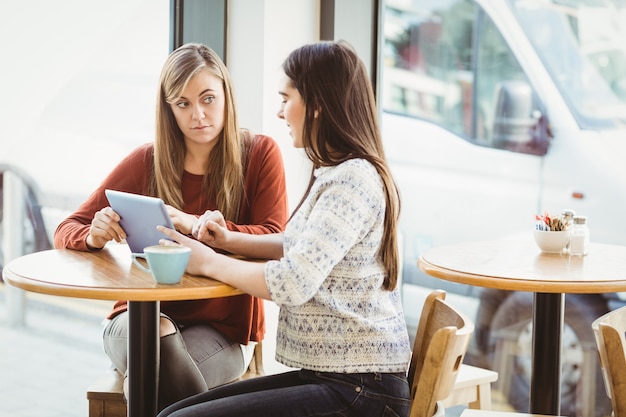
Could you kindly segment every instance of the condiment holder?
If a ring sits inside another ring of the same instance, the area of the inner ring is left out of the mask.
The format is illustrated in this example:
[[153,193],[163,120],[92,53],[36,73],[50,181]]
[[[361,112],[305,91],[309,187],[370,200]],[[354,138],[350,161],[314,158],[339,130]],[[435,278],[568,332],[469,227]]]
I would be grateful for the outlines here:
[[544,253],[561,253],[566,247],[569,241],[570,236],[569,231],[554,231],[534,230],[534,238],[536,243],[539,247]]
[[543,253],[566,253],[570,255],[586,255],[588,250],[589,238],[589,230],[586,224],[586,218],[583,216],[576,216],[572,210],[563,210],[560,216],[550,216],[546,211],[543,216],[535,215],[536,222],[534,233],[534,238],[536,243]]

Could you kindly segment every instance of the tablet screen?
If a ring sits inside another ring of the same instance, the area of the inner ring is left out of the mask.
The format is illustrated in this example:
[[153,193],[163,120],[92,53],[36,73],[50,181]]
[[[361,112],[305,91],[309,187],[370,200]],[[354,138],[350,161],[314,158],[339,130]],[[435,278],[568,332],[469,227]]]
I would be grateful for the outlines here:
[[172,222],[167,212],[164,202],[158,198],[107,189],[105,193],[112,209],[118,213],[121,217],[120,224],[124,230],[127,236],[126,240],[132,253],[142,253],[145,247],[159,244],[159,240],[167,237],[156,229],[157,225],[162,225],[174,229]]

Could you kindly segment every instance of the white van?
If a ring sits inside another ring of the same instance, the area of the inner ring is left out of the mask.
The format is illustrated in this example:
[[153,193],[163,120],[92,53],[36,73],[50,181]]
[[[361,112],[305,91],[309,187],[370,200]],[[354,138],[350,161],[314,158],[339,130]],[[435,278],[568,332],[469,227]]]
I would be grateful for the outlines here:
[[[468,359],[491,358],[496,337],[505,327],[509,338],[524,346],[529,345],[533,295],[482,289],[443,281],[423,274],[415,264],[421,252],[430,247],[463,241],[489,239],[526,231],[531,240],[536,214],[560,214],[564,208],[588,217],[592,241],[626,245],[626,103],[626,2],[607,0],[452,0],[427,1],[387,0],[385,11],[382,80],[383,132],[387,153],[403,196],[401,226],[404,250],[403,297],[407,306],[432,288],[441,288],[468,301],[476,322],[475,336]],[[562,415],[610,415],[610,406],[596,362],[596,374],[583,378],[582,369],[597,358],[590,322],[608,310],[616,294],[594,295],[566,295],[563,365]],[[528,411],[528,356],[517,357],[519,374],[499,376],[512,379],[509,400],[519,411]],[[585,378],[596,387],[593,394],[581,394]],[[414,328],[419,313],[406,309],[407,321]],[[475,361],[487,367],[490,361]]]

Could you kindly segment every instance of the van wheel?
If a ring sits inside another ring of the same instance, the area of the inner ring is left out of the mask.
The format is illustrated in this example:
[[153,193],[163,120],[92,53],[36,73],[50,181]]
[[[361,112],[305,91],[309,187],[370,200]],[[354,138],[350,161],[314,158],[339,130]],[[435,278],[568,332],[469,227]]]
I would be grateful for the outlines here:
[[[42,217],[40,208],[36,201],[34,194],[29,187],[26,192],[24,204],[26,211],[23,227],[23,241],[22,254],[30,253],[42,250],[50,249],[51,245],[47,236]],[[0,283],[2,280],[2,270],[5,263],[4,233],[5,223],[3,210],[4,202],[3,173],[0,171]]]
[[[588,357],[597,358],[595,340],[591,326],[593,320],[609,311],[606,299],[600,295],[586,294],[566,294],[565,299],[565,320],[562,338],[563,351],[561,357],[562,364],[561,389],[561,415],[570,416],[581,416],[591,396],[583,391],[582,380],[583,354],[587,349]],[[507,398],[511,406],[520,412],[529,412],[529,390],[531,369],[533,293],[523,292],[515,292],[503,302],[494,316],[490,333],[492,344],[500,334],[504,334],[503,329],[508,329],[507,339],[516,341],[517,345],[513,366],[508,368],[514,370],[511,375],[500,375],[499,378],[510,378],[510,387]],[[612,407],[606,393],[599,364],[596,362],[594,375],[592,376],[595,387],[595,415],[610,415]]]

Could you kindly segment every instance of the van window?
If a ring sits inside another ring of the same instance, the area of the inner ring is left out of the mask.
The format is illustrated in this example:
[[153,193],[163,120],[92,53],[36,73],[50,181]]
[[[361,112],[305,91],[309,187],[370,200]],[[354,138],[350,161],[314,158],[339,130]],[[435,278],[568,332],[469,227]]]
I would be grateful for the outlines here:
[[[482,14],[478,17],[477,34],[476,63],[474,72],[476,96],[476,126],[473,132],[475,139],[484,144],[499,147],[499,134],[497,130],[498,120],[496,120],[499,105],[505,105],[497,101],[502,98],[500,94],[503,88],[524,89],[526,94],[532,95],[530,84],[517,60],[510,51],[501,34],[490,19]],[[524,110],[524,115],[530,117],[534,109],[529,107]],[[528,118],[526,128],[530,128],[533,120]],[[533,97],[529,97],[527,104],[532,107]],[[525,93],[521,90],[520,95]]]
[[[447,129],[475,144],[530,153],[542,153],[525,146],[514,146],[518,142],[528,142],[530,138],[529,131],[537,121],[533,116],[537,101],[520,65],[508,47],[498,29],[474,2],[461,0],[442,2],[413,2],[410,8],[405,1],[387,1],[385,17],[385,56],[383,74],[383,107],[385,111],[426,119]],[[512,119],[508,119],[506,129],[500,129],[502,122],[497,115],[502,106],[512,106],[503,101],[507,94],[527,98],[519,112],[519,133],[511,130]],[[521,131],[525,137],[516,137]]]
[[517,18],[561,93],[581,127],[585,129],[609,128],[623,125],[626,121],[626,49],[623,44],[626,34],[626,3],[612,0],[573,0],[566,2],[555,0],[517,0],[511,3]]

